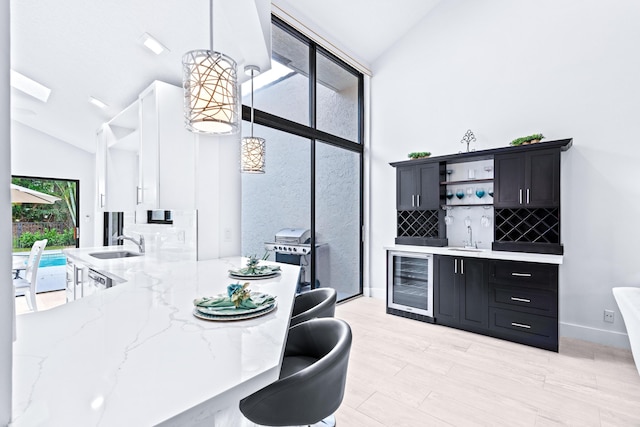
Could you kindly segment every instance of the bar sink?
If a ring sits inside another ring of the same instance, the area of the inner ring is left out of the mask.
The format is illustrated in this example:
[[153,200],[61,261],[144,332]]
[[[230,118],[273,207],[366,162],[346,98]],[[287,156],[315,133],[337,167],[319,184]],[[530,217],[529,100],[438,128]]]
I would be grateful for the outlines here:
[[122,251],[110,251],[98,252],[90,253],[89,255],[96,258],[101,259],[117,259],[122,258],[137,257],[145,254],[128,251],[120,250]]

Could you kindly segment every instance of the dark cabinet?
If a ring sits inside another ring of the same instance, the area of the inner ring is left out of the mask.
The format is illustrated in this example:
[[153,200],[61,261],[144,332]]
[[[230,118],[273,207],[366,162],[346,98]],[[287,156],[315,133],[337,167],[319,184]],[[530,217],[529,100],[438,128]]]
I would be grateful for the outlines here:
[[488,327],[488,295],[486,269],[486,261],[481,259],[446,256],[438,256],[436,260],[437,281],[434,299],[435,303],[434,314],[437,323],[476,331],[480,331]]
[[439,324],[452,325],[456,325],[459,323],[458,316],[459,297],[456,283],[457,275],[454,264],[455,258],[450,256],[435,256],[435,271],[434,275],[435,279],[434,298],[434,317]]
[[558,207],[560,200],[560,151],[556,149],[550,150],[538,150],[522,153],[514,153],[495,156],[494,206],[498,208],[505,207],[511,208],[516,207],[534,208],[539,207]]
[[558,351],[558,265],[513,261],[490,260],[439,255],[434,258],[434,318],[436,323],[554,351]]
[[553,265],[511,261],[493,261],[490,265],[491,272],[489,276],[489,325],[490,335],[516,342],[554,351],[558,351],[558,265]]
[[445,165],[438,162],[426,162],[428,163],[410,164],[397,167],[397,181],[396,197],[397,211],[397,236],[395,240],[396,244],[443,246],[447,246],[446,227],[444,223],[444,212],[440,207],[444,202],[444,194],[441,190],[440,182],[445,172]]
[[560,239],[560,148],[539,149],[516,153],[499,154],[494,157],[495,176],[494,193],[495,221],[493,249],[498,250],[562,254],[563,250]]
[[397,167],[397,210],[401,211],[416,210],[425,210],[438,209],[440,205],[440,167],[439,163],[422,164],[424,165]]

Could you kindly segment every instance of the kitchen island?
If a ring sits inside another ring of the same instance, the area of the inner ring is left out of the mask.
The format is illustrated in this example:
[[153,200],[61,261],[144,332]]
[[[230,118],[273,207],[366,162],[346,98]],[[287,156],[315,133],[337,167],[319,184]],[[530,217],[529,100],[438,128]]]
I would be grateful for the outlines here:
[[229,419],[238,415],[237,406],[240,399],[277,379],[288,328],[299,271],[297,266],[282,264],[280,275],[272,279],[251,281],[250,289],[276,295],[278,306],[273,312],[253,319],[225,322],[201,320],[193,315],[193,298],[225,292],[227,285],[236,281],[228,277],[228,270],[242,266],[245,260],[239,257],[205,261],[173,261],[152,255],[113,260],[101,260],[88,256],[94,249],[72,249],[69,254],[91,266],[126,281],[113,287],[51,310],[22,315],[17,318],[17,339],[14,344],[13,397],[13,426],[56,425],[108,426],[175,425],[231,425]]

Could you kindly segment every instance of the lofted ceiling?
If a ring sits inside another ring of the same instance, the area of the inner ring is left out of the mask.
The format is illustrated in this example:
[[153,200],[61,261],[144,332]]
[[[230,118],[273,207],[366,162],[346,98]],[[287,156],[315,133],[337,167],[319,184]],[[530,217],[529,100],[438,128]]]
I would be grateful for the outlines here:
[[394,44],[430,12],[441,0],[279,0],[272,0],[273,4],[284,11],[364,66],[369,68],[374,61]]
[[[209,48],[209,2],[205,0],[68,0],[61,1],[11,0],[11,68],[51,89],[51,94],[46,104],[12,88],[12,119],[90,152],[95,151],[95,135],[98,128],[136,100],[139,93],[156,79],[180,86],[182,81],[181,55],[190,50]],[[321,36],[367,66],[399,39],[437,4],[439,0],[273,0],[276,5]],[[241,71],[247,64],[259,64],[263,70],[268,68],[271,49],[269,35],[270,0],[214,0],[214,49],[230,56],[236,60]],[[158,56],[146,49],[140,41],[143,33],[150,33],[169,50]],[[89,103],[90,95],[108,104],[106,109],[101,109]],[[239,78],[245,79],[244,73],[238,72]]]

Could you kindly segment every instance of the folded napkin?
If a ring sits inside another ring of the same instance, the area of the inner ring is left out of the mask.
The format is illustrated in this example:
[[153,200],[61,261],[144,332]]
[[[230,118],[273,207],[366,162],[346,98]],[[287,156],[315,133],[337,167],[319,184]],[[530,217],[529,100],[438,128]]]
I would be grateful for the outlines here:
[[275,297],[268,294],[260,293],[251,293],[250,297],[240,302],[238,306],[236,306],[229,296],[221,295],[210,297],[206,297],[196,298],[193,304],[197,307],[209,308],[219,310],[251,309],[269,305],[275,303]]

